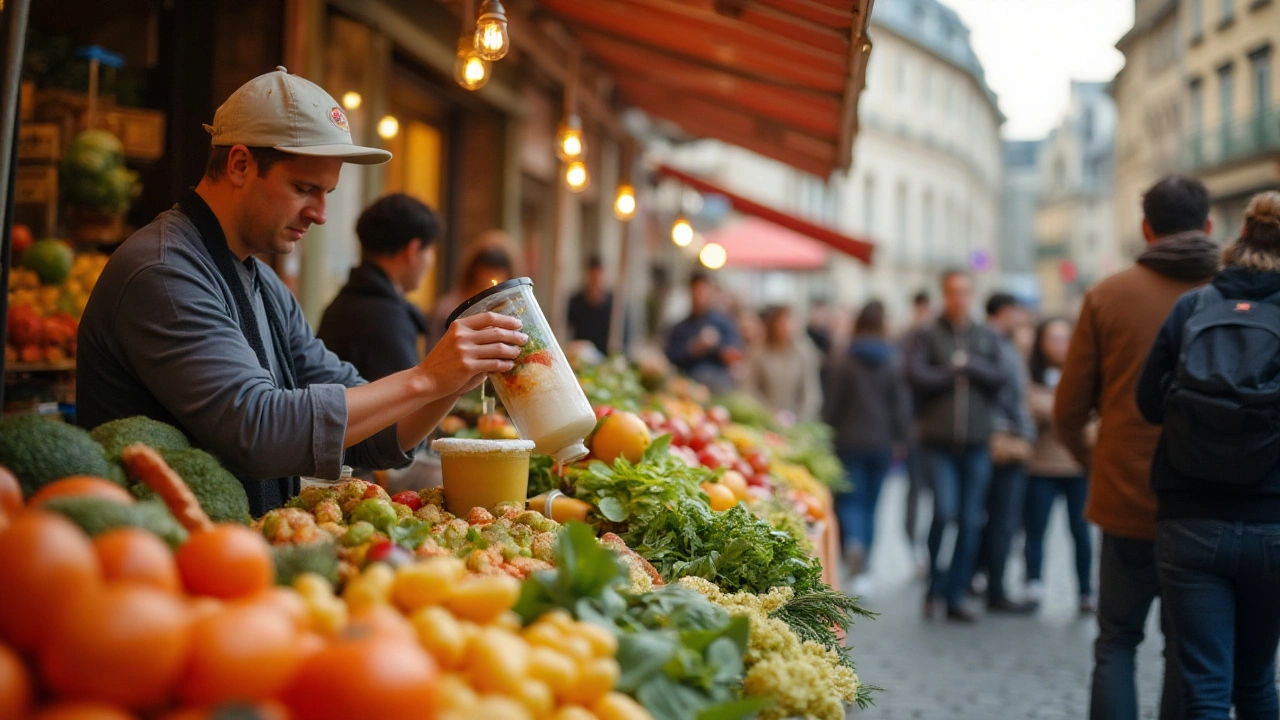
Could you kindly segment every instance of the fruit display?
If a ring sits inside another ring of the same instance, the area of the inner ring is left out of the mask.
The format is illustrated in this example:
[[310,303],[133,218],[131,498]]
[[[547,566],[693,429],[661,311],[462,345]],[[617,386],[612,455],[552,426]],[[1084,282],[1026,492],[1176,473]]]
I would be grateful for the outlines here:
[[[793,453],[784,430],[735,422],[728,409],[694,402],[704,389],[676,380],[640,397],[597,408],[588,459],[561,468],[543,454],[529,460],[529,500],[450,514],[441,488],[395,493],[362,479],[306,487],[284,507],[250,519],[240,483],[177,428],[142,418],[119,419],[88,432],[35,415],[0,420],[0,487],[0,664],[0,680],[14,687],[13,716],[92,702],[122,718],[214,717],[233,708],[247,717],[310,718],[358,717],[541,720],[842,717],[848,704],[867,704],[875,688],[861,682],[845,644],[854,620],[868,615],[854,599],[828,587],[810,537],[826,522],[825,485]],[[499,413],[488,415],[486,434],[508,433]]]
[[139,192],[138,174],[125,166],[124,147],[119,139],[106,130],[90,129],[81,132],[72,140],[63,157],[61,168],[61,181],[66,189],[67,200],[73,205],[104,213],[121,213],[126,211]]
[[[107,255],[99,253],[75,253],[65,240],[43,239],[30,244],[21,252],[15,242],[14,257],[21,257],[22,265],[11,268],[7,313],[6,362],[60,363],[74,358],[79,319],[87,303],[91,291],[106,264]],[[23,235],[29,238],[30,234],[24,229]],[[15,239],[19,234],[15,225]]]

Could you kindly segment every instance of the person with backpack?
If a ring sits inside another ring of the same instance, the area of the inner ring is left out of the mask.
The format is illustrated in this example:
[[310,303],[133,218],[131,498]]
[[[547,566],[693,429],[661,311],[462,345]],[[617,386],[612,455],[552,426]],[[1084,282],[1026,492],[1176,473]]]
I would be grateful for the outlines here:
[[[1085,518],[1102,528],[1097,609],[1098,626],[1089,720],[1136,720],[1140,715],[1135,681],[1137,648],[1144,640],[1150,608],[1160,593],[1154,550],[1156,502],[1148,477],[1160,430],[1143,419],[1135,403],[1135,385],[1156,335],[1179,296],[1210,281],[1219,267],[1220,247],[1207,235],[1211,231],[1209,191],[1193,178],[1171,175],[1154,184],[1144,195],[1142,233],[1148,245],[1134,265],[1099,282],[1086,292],[1055,394],[1052,421],[1060,441],[1089,473]],[[1160,720],[1179,720],[1177,670],[1170,643],[1165,643],[1165,680],[1160,702]],[[1162,613],[1162,632],[1168,630]]]
[[1181,671],[1185,719],[1228,719],[1233,704],[1239,718],[1275,718],[1280,711],[1276,687],[1276,655],[1280,640],[1280,192],[1265,192],[1250,200],[1241,236],[1222,251],[1223,268],[1210,285],[1181,297],[1159,332],[1137,386],[1137,405],[1149,422],[1164,425],[1150,473],[1157,500],[1156,550],[1159,578],[1173,628],[1173,643]]

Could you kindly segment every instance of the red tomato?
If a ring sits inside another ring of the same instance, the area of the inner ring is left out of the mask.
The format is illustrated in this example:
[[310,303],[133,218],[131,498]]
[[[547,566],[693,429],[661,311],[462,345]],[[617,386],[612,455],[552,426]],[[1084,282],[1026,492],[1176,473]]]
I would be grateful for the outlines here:
[[610,406],[602,406],[604,405],[594,407],[594,412],[597,419],[598,420],[613,413],[615,409]]
[[720,426],[730,424],[731,418],[729,411],[722,406],[714,406],[707,409],[706,414],[709,420]]
[[733,469],[745,477],[752,475],[754,470],[751,464],[746,460],[738,457],[732,464]]
[[704,448],[697,456],[701,464],[706,467],[712,469],[718,469],[725,466],[725,462],[720,453],[713,448]]
[[417,493],[413,491],[403,491],[391,497],[392,502],[408,506],[416,512],[422,507],[423,503]]
[[672,436],[672,445],[679,447],[688,446],[691,439],[692,431],[688,423],[681,418],[671,418],[667,424],[667,430]]
[[[751,450],[747,453],[746,458],[755,472],[762,474],[766,473],[770,470],[771,462],[768,454],[764,449],[756,448]],[[749,475],[753,473],[745,473]]]
[[649,428],[653,430],[659,430],[663,428],[666,423],[666,418],[661,412],[655,411],[644,411],[641,415],[642,419]]
[[24,252],[33,244],[33,237],[31,232],[28,227],[22,224],[15,224],[12,229],[11,239],[12,245],[12,253],[15,258],[21,257]]
[[696,428],[691,435],[688,446],[696,451],[701,451],[714,443],[718,435],[713,425],[704,424]]

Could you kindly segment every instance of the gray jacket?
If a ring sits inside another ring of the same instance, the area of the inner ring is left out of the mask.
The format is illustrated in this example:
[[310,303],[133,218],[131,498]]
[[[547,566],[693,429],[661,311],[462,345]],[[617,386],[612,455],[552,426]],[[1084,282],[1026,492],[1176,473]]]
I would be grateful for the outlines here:
[[[192,220],[176,208],[163,213],[116,249],[92,292],[80,325],[77,358],[77,421],[87,429],[117,418],[142,415],[176,425],[200,447],[215,455],[244,484],[255,515],[282,504],[297,487],[296,475],[338,479],[343,464],[364,468],[404,467],[412,458],[400,449],[395,425],[344,451],[343,444],[347,423],[346,388],[364,384],[354,367],[341,361],[314,336],[295,298],[269,267],[251,258],[246,263],[256,305],[260,305],[260,293],[269,294],[280,313],[285,337],[266,345],[275,351],[270,370],[264,369],[242,332],[232,290],[219,273]],[[290,353],[300,390],[284,390],[277,374],[282,352]]]
[[[1008,374],[1001,357],[998,338],[992,329],[973,323],[959,330],[944,318],[912,335],[906,359],[906,375],[912,388],[919,436],[923,445],[946,449],[965,449],[987,444],[994,429],[999,390],[1008,380]],[[963,351],[966,359],[962,367],[953,366],[953,360],[958,351]]]
[[882,339],[854,339],[848,352],[833,358],[828,366],[828,386],[822,412],[823,421],[832,426],[835,432],[835,446],[838,451],[882,451],[905,445],[908,439],[908,393],[894,358],[893,348]]
[[1028,399],[1029,373],[1020,353],[1011,339],[997,332],[999,344],[1001,364],[1009,380],[999,389],[997,409],[993,418],[995,431],[1016,436],[1031,442],[1035,441],[1037,434],[1036,424],[1031,413]]

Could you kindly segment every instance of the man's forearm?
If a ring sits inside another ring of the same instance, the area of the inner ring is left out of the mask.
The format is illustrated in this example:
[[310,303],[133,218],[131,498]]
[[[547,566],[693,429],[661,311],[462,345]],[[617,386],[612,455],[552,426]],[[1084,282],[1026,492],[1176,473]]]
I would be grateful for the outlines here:
[[[452,397],[442,397],[431,379],[415,367],[386,377],[372,383],[346,389],[347,415],[347,425],[344,437],[344,447],[352,447],[403,419],[416,427],[419,423],[410,421],[410,414],[418,414],[429,406],[441,404],[445,399],[452,401]],[[402,447],[406,449],[414,446],[416,442],[405,445],[406,434],[402,429],[399,433]],[[420,434],[425,437],[430,428]]]
[[407,452],[422,442],[439,424],[451,411],[459,396],[453,395],[429,402],[420,409],[403,418],[397,426],[397,433],[401,448]]

